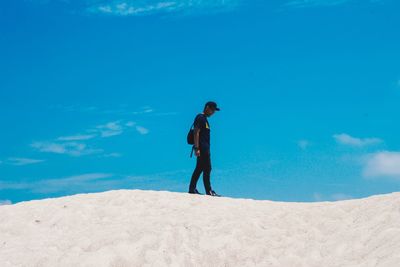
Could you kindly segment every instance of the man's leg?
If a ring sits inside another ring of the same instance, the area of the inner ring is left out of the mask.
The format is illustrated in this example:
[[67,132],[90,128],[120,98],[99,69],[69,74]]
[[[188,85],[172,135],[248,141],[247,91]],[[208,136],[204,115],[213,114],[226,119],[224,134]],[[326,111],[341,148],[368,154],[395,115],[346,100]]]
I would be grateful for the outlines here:
[[193,192],[196,188],[197,182],[203,170],[201,162],[200,157],[197,157],[197,161],[195,169],[192,175],[190,184],[189,188],[189,192]]
[[212,171],[211,162],[210,154],[209,150],[206,154],[205,152],[202,159],[203,173],[203,179],[204,185],[206,192],[206,194],[210,194],[209,193],[212,188],[211,187],[210,179],[211,169]]

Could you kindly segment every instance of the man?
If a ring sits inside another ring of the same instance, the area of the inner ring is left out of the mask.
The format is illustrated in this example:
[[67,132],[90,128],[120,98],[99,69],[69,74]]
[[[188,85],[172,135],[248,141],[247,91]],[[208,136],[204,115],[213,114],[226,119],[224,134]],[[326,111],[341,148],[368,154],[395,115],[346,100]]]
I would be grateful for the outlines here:
[[190,184],[189,189],[189,193],[194,194],[201,194],[196,188],[197,182],[202,172],[203,174],[203,180],[205,188],[206,194],[212,196],[220,196],[216,192],[212,190],[210,182],[211,165],[210,150],[210,126],[208,122],[207,118],[212,116],[215,112],[220,110],[215,102],[210,101],[206,103],[204,108],[203,113],[197,115],[194,122],[194,149],[197,160],[196,167],[192,175]]

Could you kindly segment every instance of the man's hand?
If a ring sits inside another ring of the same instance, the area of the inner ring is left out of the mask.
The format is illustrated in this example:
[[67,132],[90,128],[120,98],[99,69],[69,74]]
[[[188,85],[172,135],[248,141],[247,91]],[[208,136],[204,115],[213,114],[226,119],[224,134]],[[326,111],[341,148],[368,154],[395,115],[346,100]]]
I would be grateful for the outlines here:
[[195,152],[196,157],[199,157],[200,155],[200,149],[196,149]]

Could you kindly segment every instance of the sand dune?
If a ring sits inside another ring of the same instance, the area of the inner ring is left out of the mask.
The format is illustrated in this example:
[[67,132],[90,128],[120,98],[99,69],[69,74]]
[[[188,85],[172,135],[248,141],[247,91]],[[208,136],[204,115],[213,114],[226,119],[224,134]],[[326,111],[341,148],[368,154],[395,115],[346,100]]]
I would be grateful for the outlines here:
[[328,267],[333,266],[400,267],[400,193],[375,196],[364,199],[333,202],[305,203],[293,203],[210,197],[162,191],[115,190],[101,193],[81,194],[61,198],[30,201],[0,207],[0,266],[34,266],[65,267],[86,266],[96,267],[177,266],[231,266]]

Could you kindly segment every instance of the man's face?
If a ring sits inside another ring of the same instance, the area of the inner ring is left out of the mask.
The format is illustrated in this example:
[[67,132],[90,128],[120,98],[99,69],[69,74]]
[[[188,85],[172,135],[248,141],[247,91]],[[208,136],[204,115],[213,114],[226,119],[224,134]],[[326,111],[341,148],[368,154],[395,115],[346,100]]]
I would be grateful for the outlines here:
[[210,117],[215,113],[215,110],[207,106],[206,110],[206,114],[209,118]]

